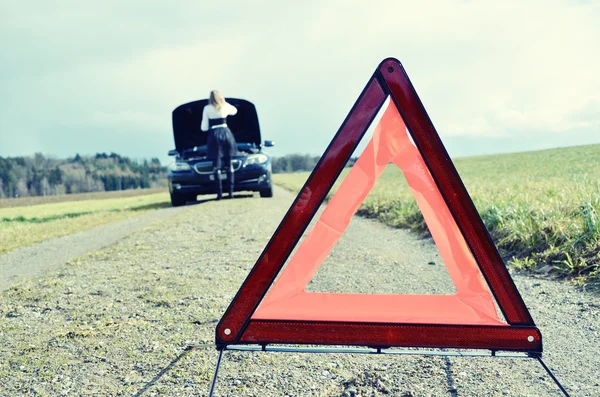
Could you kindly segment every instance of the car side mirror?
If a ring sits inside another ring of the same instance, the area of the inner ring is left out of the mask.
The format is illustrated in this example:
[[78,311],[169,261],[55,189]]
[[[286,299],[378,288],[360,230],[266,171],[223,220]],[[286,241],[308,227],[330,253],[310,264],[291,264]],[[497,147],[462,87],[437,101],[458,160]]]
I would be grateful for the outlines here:
[[170,150],[168,153],[169,156],[174,156],[178,155],[178,154],[177,150],[173,149],[174,150]]
[[274,146],[274,142],[270,140],[265,140],[264,145],[266,147],[272,147]]

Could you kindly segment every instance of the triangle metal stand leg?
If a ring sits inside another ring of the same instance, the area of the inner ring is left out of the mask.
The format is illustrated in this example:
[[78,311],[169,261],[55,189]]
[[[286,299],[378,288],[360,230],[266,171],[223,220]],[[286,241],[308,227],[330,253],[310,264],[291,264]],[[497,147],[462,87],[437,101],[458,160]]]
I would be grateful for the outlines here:
[[214,375],[209,393],[209,397],[213,397],[214,388],[216,384],[218,374],[224,350],[247,351],[284,352],[307,353],[342,353],[375,354],[423,355],[443,356],[447,357],[452,356],[472,357],[479,356],[508,357],[506,358],[533,358],[537,359],[561,391],[566,397],[570,397],[569,394],[552,372],[545,364],[542,359],[540,354],[536,352],[522,353],[515,352],[500,354],[493,350],[489,353],[481,352],[460,352],[444,351],[440,352],[427,350],[423,351],[387,349],[375,348],[350,349],[346,348],[309,348],[287,347],[267,347],[266,345],[258,346],[237,346],[227,345],[219,348],[219,353]]
[[219,349],[219,353],[215,370],[208,397],[212,397],[216,383],[218,374],[224,349]]
[[542,359],[540,355],[536,355],[535,357],[550,376],[555,383],[566,397],[571,397],[562,385],[547,366],[545,364]]

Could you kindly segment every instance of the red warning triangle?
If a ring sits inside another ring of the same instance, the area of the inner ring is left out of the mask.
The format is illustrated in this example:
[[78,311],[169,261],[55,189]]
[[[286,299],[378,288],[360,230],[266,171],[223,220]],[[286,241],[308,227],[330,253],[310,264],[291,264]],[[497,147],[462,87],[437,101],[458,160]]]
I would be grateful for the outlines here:
[[[401,64],[396,59],[386,59],[380,64],[322,157],[216,328],[216,344],[220,346],[238,344],[313,344],[400,347],[473,348],[537,352],[542,352],[541,333],[536,327],[452,163]],[[304,289],[349,224],[351,219],[389,163],[393,163],[400,168],[406,178],[456,288],[455,295],[414,295],[309,293]],[[298,247],[285,269],[281,270],[388,95],[391,100],[370,141],[326,207],[314,227]],[[499,319],[494,303],[494,297],[506,321]]]

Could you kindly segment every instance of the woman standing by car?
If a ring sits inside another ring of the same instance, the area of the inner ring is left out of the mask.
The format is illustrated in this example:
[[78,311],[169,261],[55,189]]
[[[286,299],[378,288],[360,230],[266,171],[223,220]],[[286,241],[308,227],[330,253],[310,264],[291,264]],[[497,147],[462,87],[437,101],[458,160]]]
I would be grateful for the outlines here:
[[227,117],[237,114],[237,108],[226,102],[224,97],[216,89],[210,92],[209,100],[209,104],[204,107],[203,112],[201,126],[201,131],[208,131],[207,146],[207,150],[208,158],[212,160],[215,179],[217,184],[217,200],[222,199],[222,192],[221,169],[225,168],[229,185],[229,198],[233,198],[234,178],[234,174],[231,162],[231,158],[236,155],[237,151],[236,141],[226,122]]

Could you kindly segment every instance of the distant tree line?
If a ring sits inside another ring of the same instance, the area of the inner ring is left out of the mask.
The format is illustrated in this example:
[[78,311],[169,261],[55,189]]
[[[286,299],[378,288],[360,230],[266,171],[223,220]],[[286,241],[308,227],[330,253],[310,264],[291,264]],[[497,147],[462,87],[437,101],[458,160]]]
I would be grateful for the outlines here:
[[[312,171],[320,159],[320,156],[314,156],[307,154],[292,154],[279,157],[272,157],[272,173],[284,173],[308,171]],[[345,166],[352,166],[355,162],[357,158],[351,158]]]
[[0,157],[0,197],[13,197],[36,196],[121,190],[159,187],[164,186],[167,174],[167,169],[161,165],[157,157],[150,160],[137,161],[114,153],[98,153],[94,156],[82,156],[78,154],[71,158],[65,159],[58,159],[46,157],[41,153],[37,153],[32,157]]

